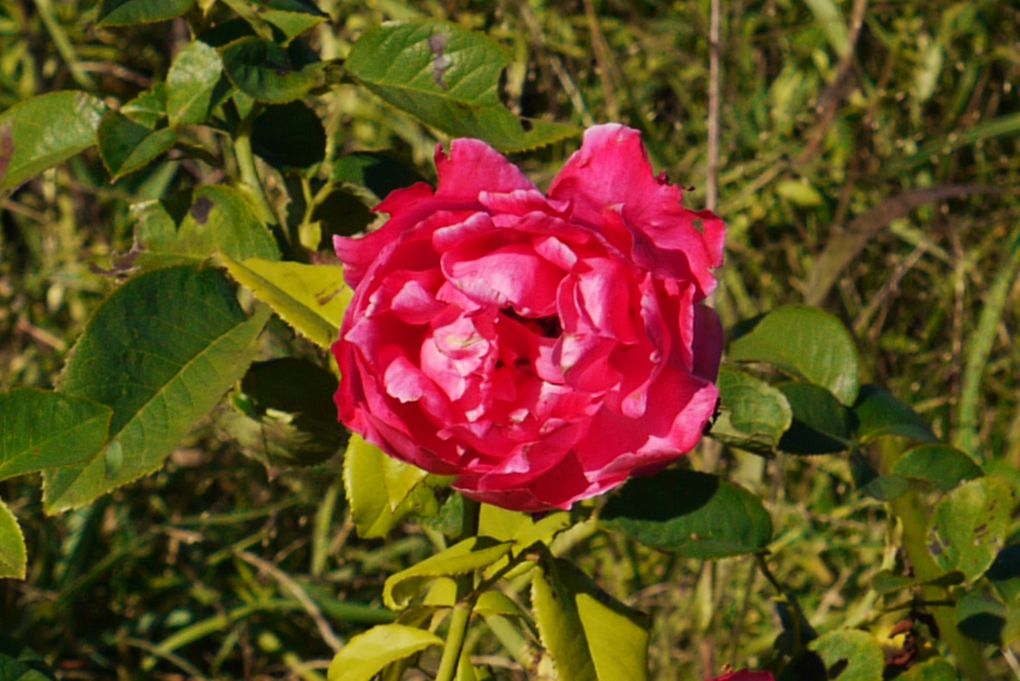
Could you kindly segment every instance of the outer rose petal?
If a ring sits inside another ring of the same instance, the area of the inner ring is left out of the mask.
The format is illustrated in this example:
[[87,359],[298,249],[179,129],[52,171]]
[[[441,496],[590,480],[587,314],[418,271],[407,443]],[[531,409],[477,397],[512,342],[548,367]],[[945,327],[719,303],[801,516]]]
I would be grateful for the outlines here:
[[478,140],[454,140],[449,155],[437,148],[438,189],[421,184],[393,192],[376,208],[390,217],[380,229],[360,239],[337,238],[336,248],[355,293],[333,350],[342,376],[336,398],[340,420],[389,454],[435,473],[456,475],[455,487],[471,498],[531,513],[570,505],[613,488],[633,475],[657,470],[695,447],[714,408],[722,338],[717,316],[700,303],[716,283],[710,269],[720,264],[724,226],[715,216],[682,208],[680,190],[653,176],[636,131],[613,125],[593,128],[545,197],[505,158]]

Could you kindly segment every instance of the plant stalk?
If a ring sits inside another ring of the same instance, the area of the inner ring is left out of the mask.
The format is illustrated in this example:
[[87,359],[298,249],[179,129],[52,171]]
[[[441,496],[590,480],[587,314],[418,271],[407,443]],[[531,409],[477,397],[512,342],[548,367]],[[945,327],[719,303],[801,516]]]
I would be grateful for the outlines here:
[[[453,609],[440,663],[435,681],[452,681],[456,674],[474,605],[474,574],[461,575],[457,580],[457,603]],[[461,528],[458,539],[462,540],[475,535],[477,531],[480,506],[479,502],[464,498],[464,503]]]

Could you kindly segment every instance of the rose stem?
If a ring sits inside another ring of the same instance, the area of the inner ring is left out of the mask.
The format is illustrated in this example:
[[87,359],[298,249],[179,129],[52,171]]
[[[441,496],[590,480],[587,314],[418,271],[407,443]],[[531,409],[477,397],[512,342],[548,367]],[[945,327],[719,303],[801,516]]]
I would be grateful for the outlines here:
[[[474,589],[474,574],[468,574],[457,578],[457,603],[453,609],[440,663],[435,681],[452,681],[456,673],[475,600],[471,596]],[[476,534],[480,507],[479,502],[464,498],[462,522],[459,539],[463,540]]]

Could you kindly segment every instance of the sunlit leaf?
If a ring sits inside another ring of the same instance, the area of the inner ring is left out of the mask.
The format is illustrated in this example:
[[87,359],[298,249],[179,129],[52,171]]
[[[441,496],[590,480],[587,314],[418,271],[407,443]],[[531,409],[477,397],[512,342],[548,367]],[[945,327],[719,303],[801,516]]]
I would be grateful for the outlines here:
[[397,610],[407,607],[414,596],[419,593],[428,582],[438,577],[448,577],[467,574],[483,569],[504,557],[512,548],[512,542],[499,542],[487,537],[470,537],[449,548],[389,577],[384,585],[383,599],[388,608]]
[[99,7],[98,18],[98,26],[122,26],[145,23],[151,23],[173,19],[186,13],[194,5],[195,0],[102,0]]
[[[830,673],[830,678],[837,678],[841,681],[882,681],[885,662],[885,656],[879,643],[875,637],[864,631],[844,629],[828,632],[810,643],[809,648],[820,656]],[[839,669],[838,674],[832,673],[833,669]]]
[[196,124],[205,122],[214,103],[214,93],[223,73],[223,64],[219,54],[214,48],[198,40],[188,43],[176,56],[166,76],[166,108],[171,127],[176,127],[183,124]]
[[761,380],[741,371],[724,366],[720,371],[717,381],[720,394],[720,414],[711,431],[712,437],[727,444],[751,451],[767,453],[772,452],[777,446],[783,433],[791,426],[793,415],[788,402],[782,392]]
[[730,343],[728,355],[730,360],[764,362],[825,388],[845,405],[854,405],[859,387],[859,357],[853,338],[839,319],[820,309],[798,306],[779,307],[756,322],[751,330]]
[[1009,528],[1011,514],[1016,502],[1012,486],[1001,478],[983,477],[966,482],[949,492],[936,505],[930,530],[929,545],[937,563],[946,570],[957,569],[964,573],[968,580],[974,580],[986,571],[1004,545]]
[[429,125],[453,136],[481,138],[502,151],[519,151],[538,147],[578,134],[578,130],[572,126],[533,119],[520,119],[502,104],[498,95],[500,74],[509,61],[507,51],[487,37],[452,24],[437,22],[389,23],[366,32],[356,43],[344,65],[347,71],[387,102],[414,115]]
[[98,128],[106,107],[100,100],[84,92],[63,91],[44,94],[20,102],[0,114],[0,191],[14,188],[46,169],[63,161],[94,145]]
[[344,313],[354,293],[344,284],[342,268],[332,265],[308,265],[292,262],[272,262],[252,257],[241,262],[223,256],[222,261],[233,278],[250,290],[257,298],[271,307],[279,316],[290,324],[300,333],[321,347],[328,348],[337,340]]
[[26,574],[27,558],[25,543],[21,530],[15,517],[1,499],[0,501],[0,579],[7,578],[24,579]]
[[982,470],[964,452],[948,445],[933,444],[915,447],[904,454],[894,465],[892,473],[908,479],[922,481],[931,485],[940,491],[947,492],[964,481],[982,476]]
[[333,659],[328,668],[327,677],[329,681],[369,681],[388,664],[419,652],[429,647],[443,645],[443,640],[430,631],[400,624],[381,624],[351,638],[344,647]]

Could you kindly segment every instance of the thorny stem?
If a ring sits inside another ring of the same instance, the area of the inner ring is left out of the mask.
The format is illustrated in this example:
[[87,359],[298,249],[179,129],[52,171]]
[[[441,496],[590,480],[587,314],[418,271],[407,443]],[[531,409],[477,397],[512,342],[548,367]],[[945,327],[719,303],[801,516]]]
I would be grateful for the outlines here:
[[[435,681],[452,681],[456,675],[474,604],[474,574],[468,574],[457,578],[457,603],[453,609],[440,663]],[[465,498],[460,539],[465,539],[477,533],[480,503]]]

